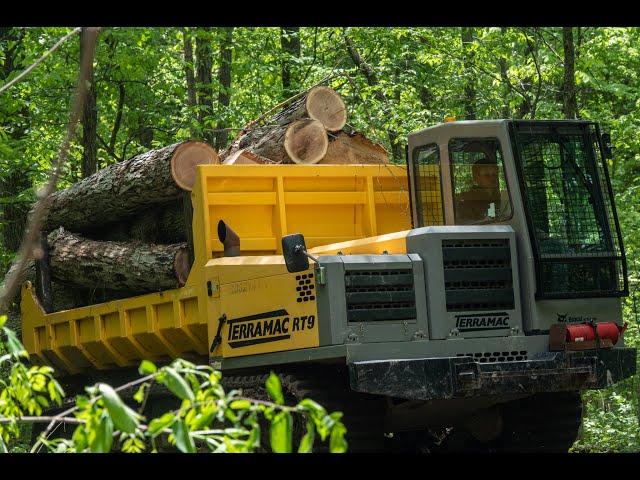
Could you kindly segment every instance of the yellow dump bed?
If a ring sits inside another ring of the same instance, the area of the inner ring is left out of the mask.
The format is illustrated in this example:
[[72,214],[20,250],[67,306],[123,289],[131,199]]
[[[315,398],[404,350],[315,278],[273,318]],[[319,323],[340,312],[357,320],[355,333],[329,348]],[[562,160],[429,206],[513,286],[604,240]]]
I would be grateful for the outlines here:
[[[411,218],[405,167],[389,165],[321,165],[308,166],[286,165],[209,165],[198,167],[197,181],[192,192],[194,262],[186,286],[179,288],[45,315],[28,281],[22,288],[23,342],[35,361],[55,365],[59,370],[75,373],[92,368],[107,369],[137,365],[143,357],[156,361],[192,354],[207,355],[212,339],[208,338],[207,323],[218,319],[209,318],[213,311],[211,303],[218,300],[211,293],[204,274],[205,266],[210,259],[222,256],[223,248],[217,237],[217,222],[223,219],[239,236],[242,255],[275,255],[281,253],[281,236],[293,233],[303,233],[309,248],[323,245],[411,229]],[[440,182],[432,182],[438,190]]]

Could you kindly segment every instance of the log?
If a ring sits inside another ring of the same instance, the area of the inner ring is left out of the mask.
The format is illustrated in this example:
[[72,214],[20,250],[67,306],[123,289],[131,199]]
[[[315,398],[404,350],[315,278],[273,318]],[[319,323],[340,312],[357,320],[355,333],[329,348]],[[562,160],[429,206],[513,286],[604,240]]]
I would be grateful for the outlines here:
[[308,118],[320,121],[327,131],[334,132],[340,131],[345,125],[347,120],[347,110],[344,102],[341,96],[334,90],[328,87],[318,86],[311,89],[303,96],[293,102],[287,107],[274,115],[265,123],[270,124],[285,125],[304,118]]
[[141,154],[101,170],[64,190],[56,192],[48,198],[50,208],[43,230],[50,231],[60,226],[72,231],[82,232],[139,212],[149,207],[180,198],[183,191],[191,189],[195,178],[195,166],[199,164],[210,164],[221,163],[215,150],[208,145],[200,142],[183,142]]
[[246,149],[241,149],[236,151],[232,154],[227,156],[222,163],[226,165],[257,164],[266,164],[273,163],[269,159],[260,156]]
[[[55,312],[85,306],[89,304],[89,291],[75,286],[69,286],[56,282],[51,281],[51,287],[52,299],[53,303],[51,311]],[[29,281],[35,286],[37,279],[35,261],[31,258],[25,265],[22,277],[22,283]],[[7,277],[10,272],[16,268],[16,264],[14,264],[7,273]],[[41,307],[45,308],[41,301]]]
[[243,136],[240,140],[223,158],[225,160],[240,150],[266,158],[273,163],[284,163],[313,164],[318,162],[325,156],[328,145],[327,132],[320,121],[308,119],[302,119],[287,125],[265,126],[252,130],[251,134]]
[[[231,144],[229,148],[220,155],[223,160],[229,157],[239,150],[258,143],[263,136],[272,131],[274,127],[286,127],[301,119],[310,119],[319,121],[327,131],[334,132],[340,131],[346,124],[347,116],[347,110],[341,96],[331,88],[320,86],[311,89],[302,96],[292,102],[282,110],[265,120],[263,126],[253,126],[241,131]],[[292,163],[290,162],[280,162],[265,154],[264,156],[278,163]],[[314,162],[297,162],[293,163],[316,163]],[[250,150],[257,153],[254,149]]]
[[102,241],[87,239],[67,231],[62,227],[48,234],[51,271],[52,278],[56,281],[67,284],[77,285],[90,289],[101,288],[141,293],[181,287],[186,281],[190,270],[188,248],[185,243],[166,245]]
[[329,136],[329,143],[326,155],[317,163],[322,164],[388,164],[388,155],[385,149],[380,145],[371,141],[358,131],[351,134],[344,132],[340,132]]

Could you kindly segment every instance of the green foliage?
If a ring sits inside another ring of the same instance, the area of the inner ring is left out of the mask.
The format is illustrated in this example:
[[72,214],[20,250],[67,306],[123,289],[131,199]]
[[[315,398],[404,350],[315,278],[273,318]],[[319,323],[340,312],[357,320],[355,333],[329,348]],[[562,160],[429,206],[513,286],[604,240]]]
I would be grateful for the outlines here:
[[43,446],[52,452],[63,453],[80,452],[103,453],[114,451],[131,453],[160,451],[163,439],[172,447],[183,453],[194,453],[199,451],[222,452],[253,452],[262,447],[260,443],[260,417],[270,420],[269,432],[270,448],[274,453],[291,453],[294,447],[293,416],[297,416],[306,422],[307,430],[296,451],[311,452],[317,431],[324,442],[328,435],[330,452],[345,452],[347,447],[344,437],[346,430],[340,419],[341,412],[328,413],[312,400],[305,399],[294,406],[285,406],[279,377],[271,372],[266,385],[270,394],[279,401],[274,403],[243,398],[241,391],[225,392],[220,382],[221,373],[208,366],[201,366],[179,359],[159,369],[152,362],[142,361],[139,371],[148,375],[131,383],[129,387],[140,386],[133,398],[139,405],[147,402],[150,385],[154,382],[163,385],[182,402],[179,408],[148,419],[126,404],[116,389],[105,383],[85,387],[86,395],[77,395],[74,408],[62,413],[59,418],[39,418],[44,409],[54,404],[61,405],[64,394],[50,367],[26,366],[28,355],[11,330],[4,326],[7,317],[0,316],[0,325],[3,335],[0,352],[7,351],[0,358],[0,366],[7,362],[11,367],[8,381],[0,379],[0,452],[8,452],[10,443],[21,435],[19,424],[40,421],[57,421],[77,424],[70,438],[49,438],[43,433],[31,449],[33,453]]

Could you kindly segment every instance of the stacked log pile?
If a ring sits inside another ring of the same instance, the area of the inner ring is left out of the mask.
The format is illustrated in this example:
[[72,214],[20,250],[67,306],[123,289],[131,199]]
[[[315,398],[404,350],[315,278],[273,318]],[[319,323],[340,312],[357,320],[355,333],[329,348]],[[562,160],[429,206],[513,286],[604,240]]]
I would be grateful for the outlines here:
[[347,126],[347,109],[339,94],[328,87],[314,87],[259,123],[255,122],[242,130],[227,149],[219,153],[205,143],[192,141],[179,143],[144,153],[105,168],[64,190],[58,191],[49,197],[49,212],[43,228],[42,243],[44,257],[27,267],[26,278],[36,283],[36,289],[46,311],[55,311],[182,286],[186,281],[192,264],[190,191],[195,181],[196,166],[202,164],[229,164],[233,165],[262,164],[387,164],[387,153],[383,148]]

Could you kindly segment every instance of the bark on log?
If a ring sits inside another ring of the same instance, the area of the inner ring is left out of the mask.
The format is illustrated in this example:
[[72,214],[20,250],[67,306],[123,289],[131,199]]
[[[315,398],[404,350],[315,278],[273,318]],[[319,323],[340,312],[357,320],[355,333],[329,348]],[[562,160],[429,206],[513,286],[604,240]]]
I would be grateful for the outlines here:
[[157,206],[137,215],[129,217],[123,220],[102,225],[98,229],[94,229],[81,233],[87,238],[95,240],[123,242],[135,241],[144,243],[165,244],[181,243],[187,241],[185,229],[183,207],[181,201],[175,201],[170,203]]
[[269,125],[257,128],[241,138],[223,157],[225,161],[239,150],[244,150],[250,154],[254,154],[267,159],[272,163],[284,163],[313,164],[321,160],[326,153],[328,145],[327,132],[320,121],[308,119],[302,119],[286,125]]
[[[77,285],[71,286],[52,281],[51,285],[53,304],[53,312],[81,307],[91,304],[97,295],[92,295],[88,289],[79,288]],[[35,261],[32,259],[26,263],[21,283],[28,281],[35,286],[36,278],[36,272]],[[105,293],[111,297],[125,298],[136,294],[126,294],[130,292],[109,292]],[[16,265],[13,265],[10,270],[14,270]],[[92,303],[98,303],[97,301]]]
[[274,163],[270,161],[270,160],[260,156],[246,149],[242,149],[234,152],[226,157],[222,163],[226,165],[257,164],[265,164]]
[[48,234],[52,278],[59,282],[76,285],[91,289],[99,288],[114,289],[140,293],[180,287],[185,283],[189,273],[188,249],[186,244],[160,245],[136,243],[97,241],[84,238],[60,228]]
[[386,151],[382,146],[367,139],[363,134],[356,132],[352,134],[348,134],[344,132],[339,132],[338,134],[330,135],[328,148],[326,154],[319,164],[388,164],[388,155]]
[[219,163],[218,155],[212,147],[200,142],[184,142],[147,152],[101,170],[67,189],[55,193],[49,197],[50,208],[43,230],[49,231],[61,226],[73,231],[82,232],[136,213],[148,207],[178,199],[184,190],[191,190],[195,177],[195,165]]
[[239,150],[257,143],[267,132],[271,132],[274,127],[284,127],[302,119],[311,119],[320,121],[326,130],[332,132],[340,131],[345,126],[347,118],[347,111],[343,100],[337,92],[327,87],[319,86],[311,89],[304,95],[292,102],[282,110],[271,116],[263,122],[263,126],[252,126],[246,130],[240,132],[226,151],[220,154],[223,160]]
[[320,121],[326,129],[331,132],[336,132],[340,130],[345,126],[347,118],[347,111],[344,102],[339,94],[334,90],[328,87],[319,86],[311,89],[303,96],[291,103],[288,107],[271,117],[266,123],[271,124],[284,125],[289,124],[299,119],[308,118]]

